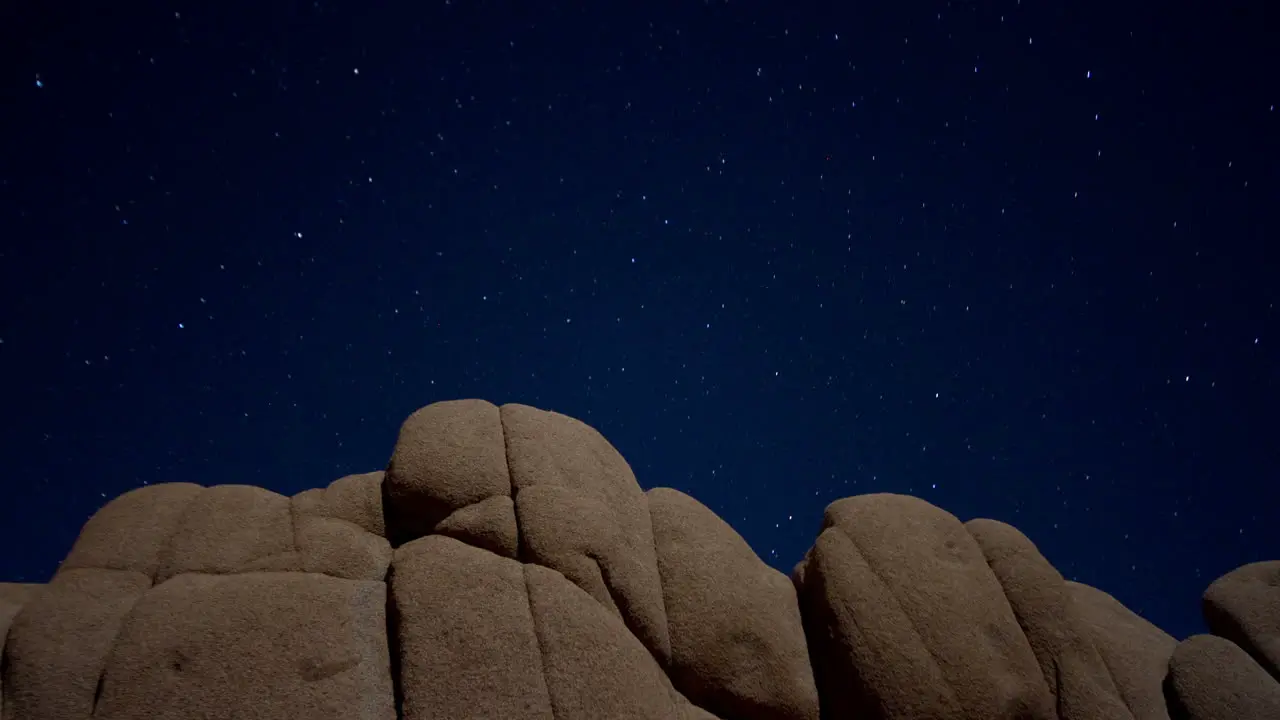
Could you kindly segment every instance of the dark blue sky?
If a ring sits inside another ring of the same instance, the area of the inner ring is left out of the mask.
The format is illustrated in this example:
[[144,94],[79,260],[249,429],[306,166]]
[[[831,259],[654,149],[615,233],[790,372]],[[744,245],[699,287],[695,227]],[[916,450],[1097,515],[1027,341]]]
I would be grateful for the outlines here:
[[1017,524],[1067,576],[1100,587],[1179,637],[1200,630],[1198,595],[1213,578],[1247,561],[1280,557],[1277,403],[1280,399],[1277,220],[1280,99],[1273,46],[1280,24],[1267,3],[1188,5],[995,2],[866,3],[864,9],[812,10],[832,3],[340,3],[92,3],[54,16],[44,3],[6,3],[0,17],[0,232],[1,578],[47,580],[88,516],[117,493],[150,482],[255,483],[286,494],[386,465],[400,421],[423,404],[456,397],[527,403],[578,417],[599,429],[629,460],[643,486],[669,485],[690,493],[724,516],[766,560],[788,573],[814,539],[824,505],[844,495],[881,491],[918,494],[964,519],[988,516]]

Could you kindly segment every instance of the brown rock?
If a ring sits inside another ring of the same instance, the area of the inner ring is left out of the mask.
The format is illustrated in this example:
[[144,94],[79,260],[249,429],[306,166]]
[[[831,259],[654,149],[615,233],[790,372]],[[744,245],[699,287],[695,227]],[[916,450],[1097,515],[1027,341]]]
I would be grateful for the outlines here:
[[1170,661],[1168,676],[1165,685],[1167,695],[1171,696],[1170,714],[1178,720],[1215,720],[1219,718],[1234,718],[1238,720],[1273,720],[1280,717],[1280,685],[1240,647],[1228,640],[1210,635],[1196,635],[1178,644]]
[[828,505],[820,536],[798,575],[801,602],[824,714],[839,717],[928,718],[1053,718],[1053,709],[1039,665],[977,543],[956,518],[920,499],[884,493],[843,499]]
[[337,579],[316,573],[276,572],[244,572],[222,575],[184,573],[146,593],[133,606],[115,638],[93,715],[96,720],[185,720],[198,717],[262,717],[265,697],[271,706],[288,709],[288,717],[324,718],[395,719],[395,709],[386,632],[384,582]]
[[1207,624],[1212,632],[1234,642],[1251,655],[1274,678],[1280,681],[1280,560],[1252,563],[1233,570],[1212,583],[1203,595],[1202,610]]
[[1139,720],[1162,720],[1168,716],[1162,692],[1162,683],[1167,671],[1169,660],[1177,643],[1175,639],[1131,611],[1110,595],[1093,587],[1069,581],[1066,584],[1082,626],[1108,669],[1120,695],[1133,717]]
[[625,460],[597,431],[570,417],[512,403],[502,407],[502,421],[521,543],[521,559],[557,570],[619,616],[662,665],[669,663],[670,646],[647,500]]
[[699,705],[724,716],[787,720],[817,719],[818,700],[794,586],[788,578],[763,562],[731,527],[694,498],[669,488],[655,488],[647,493],[672,644],[671,678],[678,689]]
[[1059,720],[1099,718],[1133,718],[1107,668],[1077,614],[1077,610],[1063,577],[1039,552],[1033,543],[1014,527],[994,520],[976,519],[964,525],[978,543],[1007,598],[1015,617],[1035,655]]
[[387,469],[383,489],[389,539],[397,546],[434,532],[436,525],[457,511],[495,496],[512,496],[500,410],[495,406],[482,400],[458,400],[432,404],[413,413],[402,425]]
[[[12,620],[16,616],[23,606],[37,598],[45,585],[34,583],[0,583],[0,649],[3,649],[3,638],[7,637]],[[0,673],[0,718],[6,717],[4,710],[4,699],[5,693],[3,673]]]
[[176,483],[140,488],[118,497],[91,517],[49,584],[0,584],[0,720],[123,720],[131,718],[487,718],[725,720],[907,719],[952,720],[1248,720],[1280,717],[1280,562],[1250,564],[1219,579],[1205,592],[1204,611],[1215,634],[1178,642],[1099,590],[1064,580],[1021,532],[995,520],[960,520],[920,499],[891,494],[845,498],[829,505],[814,545],[788,578],[766,565],[731,527],[691,497],[665,487],[643,492],[626,462],[599,433],[575,419],[529,407],[464,400],[426,406],[404,421],[386,470],[347,476],[290,497],[252,486]]
[[94,713],[99,680],[105,671],[110,653],[120,626],[134,604],[151,586],[150,578],[138,572],[89,568],[72,568],[59,571],[41,593],[38,601],[25,603],[10,625],[4,650],[3,687],[5,720],[45,719],[88,720]]
[[389,582],[397,640],[404,718],[552,718],[551,701],[542,664],[542,655],[533,620],[523,567],[520,563],[442,536],[427,536],[397,548]]

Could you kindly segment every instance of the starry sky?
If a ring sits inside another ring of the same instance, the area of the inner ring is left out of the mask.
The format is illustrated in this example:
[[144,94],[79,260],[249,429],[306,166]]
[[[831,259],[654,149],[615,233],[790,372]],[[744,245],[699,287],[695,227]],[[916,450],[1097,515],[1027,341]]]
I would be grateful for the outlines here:
[[671,486],[692,494],[728,520],[768,562],[787,573],[814,540],[824,506],[841,496],[882,491],[917,494],[962,518],[991,517],[1016,524],[1067,577],[1100,587],[1179,638],[1202,630],[1198,596],[1212,579],[1242,563],[1280,557],[1277,404],[1280,399],[1277,217],[1280,97],[1271,42],[1280,25],[1267,3],[1182,4],[1018,2],[814,3],[698,2],[592,3],[391,2],[143,3],[5,3],[0,12],[0,394],[5,412],[0,440],[0,579],[46,581],[92,512],[127,489],[164,481],[256,484],[287,494],[386,466],[399,424],[419,406],[456,397],[526,403],[578,417],[601,431],[630,462],[642,486]]

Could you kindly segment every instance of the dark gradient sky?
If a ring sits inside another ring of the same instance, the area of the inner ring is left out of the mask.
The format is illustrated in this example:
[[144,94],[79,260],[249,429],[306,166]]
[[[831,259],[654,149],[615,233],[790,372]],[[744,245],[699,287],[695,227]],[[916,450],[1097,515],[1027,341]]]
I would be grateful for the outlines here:
[[1017,524],[1066,576],[1101,587],[1178,637],[1200,630],[1198,595],[1215,576],[1248,561],[1280,557],[1278,236],[1280,97],[1273,46],[1280,24],[1269,4],[1031,3],[869,3],[836,12],[830,3],[345,3],[341,2],[70,4],[56,15],[42,3],[4,3],[0,149],[0,468],[0,578],[45,581],[90,514],[116,494],[153,482],[254,483],[286,494],[386,465],[401,420],[432,401],[475,397],[553,409],[593,424],[627,457],[643,486],[670,485],[690,493],[731,521],[763,558],[788,573],[814,539],[824,505],[844,495],[881,491],[918,494],[964,519],[987,516]]

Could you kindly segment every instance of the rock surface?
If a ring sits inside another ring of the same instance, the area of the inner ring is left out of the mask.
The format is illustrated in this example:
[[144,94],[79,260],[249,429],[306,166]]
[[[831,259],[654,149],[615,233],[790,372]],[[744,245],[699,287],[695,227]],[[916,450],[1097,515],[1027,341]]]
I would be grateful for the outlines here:
[[1250,564],[1215,581],[1204,594],[1204,612],[1211,632],[1178,642],[1100,590],[1064,580],[1019,530],[994,520],[962,521],[921,499],[883,493],[832,502],[813,546],[789,578],[764,563],[731,527],[698,501],[668,487],[642,491],[625,460],[597,431],[572,418],[522,405],[463,400],[428,405],[405,420],[386,470],[345,477],[290,497],[252,486],[172,483],[141,488],[118,497],[90,518],[64,562],[48,584],[0,583],[0,720],[249,718],[384,719],[448,718],[814,720],[821,717],[905,720],[1259,720],[1280,718],[1280,561]]

